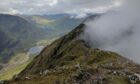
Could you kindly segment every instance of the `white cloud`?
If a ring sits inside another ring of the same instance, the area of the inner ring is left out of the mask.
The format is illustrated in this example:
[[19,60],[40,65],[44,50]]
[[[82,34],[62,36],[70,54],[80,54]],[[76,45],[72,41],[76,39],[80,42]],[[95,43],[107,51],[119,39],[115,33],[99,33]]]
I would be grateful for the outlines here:
[[[26,14],[38,14],[55,13],[79,13],[79,12],[84,15],[83,13],[90,12],[99,12],[106,11],[114,7],[120,6],[121,5],[120,2],[122,0],[23,0],[25,1],[21,0],[0,0],[1,4],[0,2],[0,13],[4,13],[9,12],[13,13],[14,10],[14,14],[15,13]],[[13,10],[11,10],[12,8]]]
[[48,4],[51,6],[53,6],[57,4],[58,2],[58,0],[50,0],[52,1]]
[[10,9],[9,14],[18,14],[20,12],[18,10],[11,8]]
[[116,52],[140,64],[140,44],[139,46],[140,41],[139,36],[140,38],[140,23],[139,25],[140,19],[140,9],[139,11],[140,5],[139,6],[140,0],[124,0],[120,2],[115,1],[114,4],[118,7],[116,11],[116,7],[113,11],[110,11],[97,18],[92,21],[87,22],[86,27],[87,27],[85,33],[84,38],[89,44],[95,48],[96,47],[107,50]]

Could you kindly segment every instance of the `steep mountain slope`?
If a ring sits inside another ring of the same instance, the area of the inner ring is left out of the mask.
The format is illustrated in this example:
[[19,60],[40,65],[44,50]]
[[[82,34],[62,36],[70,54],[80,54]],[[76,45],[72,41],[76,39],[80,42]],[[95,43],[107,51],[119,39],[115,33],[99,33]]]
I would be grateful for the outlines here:
[[12,81],[8,81],[4,83],[6,84],[140,84],[140,66],[125,58],[113,52],[100,50],[101,49],[93,49],[88,46],[84,41],[80,39],[80,36],[84,30],[85,25],[81,24],[75,29],[66,35],[55,41],[44,49],[26,68],[26,69],[22,71],[19,75],[15,76]]
[[43,30],[45,29],[38,28],[35,26],[30,22],[24,19],[17,16],[12,15],[0,14],[0,40],[1,38],[0,47],[0,55],[1,61],[2,61],[6,62],[15,51],[17,52],[17,50],[22,50],[24,48],[31,46],[31,42],[33,45],[33,42],[39,40],[37,39],[42,39],[47,37],[47,35],[48,35],[46,31]]
[[83,22],[83,19],[74,19],[70,18],[70,15],[65,14],[47,15],[34,15],[30,16],[24,15],[12,15],[0,14],[0,40],[1,38],[0,47],[0,60],[6,62],[7,62],[11,55],[13,55],[16,48],[16,52],[18,50],[23,50],[23,48],[29,47],[33,45],[34,41],[38,41],[41,39],[49,40],[53,38],[62,36],[63,35],[68,32],[74,28],[78,25],[79,25],[82,20]]
[[[33,15],[29,16],[25,15],[12,15],[0,14],[0,40],[1,38],[0,47],[0,80],[7,80],[11,79],[12,76],[20,72],[28,63],[32,57],[35,57],[31,55],[30,55],[28,60],[26,61],[28,62],[24,62],[21,64],[17,62],[19,61],[22,62],[22,61],[27,58],[25,57],[29,54],[30,50],[40,46],[45,46],[47,45],[57,38],[58,38],[65,34],[69,31],[76,27],[78,25],[79,25],[82,20],[83,19],[75,19],[70,18],[70,15],[64,14],[46,15]],[[20,55],[19,54],[19,53],[25,53]],[[36,52],[37,50],[38,49],[33,50]],[[23,59],[18,59],[20,58],[25,58]],[[12,61],[14,62],[11,63],[11,60]],[[9,64],[10,61],[11,64]],[[16,61],[17,59],[18,61]],[[13,60],[14,59],[16,60]]]

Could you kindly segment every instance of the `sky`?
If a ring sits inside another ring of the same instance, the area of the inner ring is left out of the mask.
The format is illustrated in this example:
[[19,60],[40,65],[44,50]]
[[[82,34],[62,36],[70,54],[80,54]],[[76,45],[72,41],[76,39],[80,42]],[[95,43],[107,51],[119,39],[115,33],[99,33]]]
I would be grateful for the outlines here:
[[85,13],[89,13],[104,12],[113,8],[121,5],[121,0],[0,0],[0,13],[13,14],[30,14],[28,15],[37,14],[48,14],[65,13],[76,14],[80,14],[84,16]]

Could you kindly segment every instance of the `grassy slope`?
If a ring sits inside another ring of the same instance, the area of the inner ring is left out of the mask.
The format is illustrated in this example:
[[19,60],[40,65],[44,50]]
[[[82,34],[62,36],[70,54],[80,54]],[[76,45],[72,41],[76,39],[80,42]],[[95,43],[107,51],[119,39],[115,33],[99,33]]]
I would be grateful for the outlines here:
[[[25,70],[25,68],[31,61],[34,57],[35,56],[32,57],[31,55],[29,59],[29,55],[28,57],[27,55],[24,51],[23,53],[19,53],[15,54],[16,55],[12,57],[1,72],[0,73],[0,80],[7,80],[11,79],[14,75],[19,74],[24,68]],[[45,46],[49,44],[57,38],[59,37],[57,37],[49,40],[48,39],[44,40],[41,40],[36,43],[37,46]]]
[[35,21],[36,21],[37,24],[42,25],[48,25],[53,22],[55,21],[53,20],[45,19],[45,18],[38,16],[32,16],[32,20]]
[[27,66],[29,62],[27,62],[22,64],[15,66],[17,67],[12,67],[7,70],[3,72],[4,73],[0,75],[0,80],[7,80],[11,79],[14,75],[18,74]]
[[[21,70],[22,72],[22,68],[23,70],[28,63],[28,61],[22,64],[19,64],[13,67],[9,66],[11,65],[7,66],[7,70],[5,71],[1,74],[0,75],[0,80],[6,79],[10,79],[14,74],[18,74]],[[63,21],[59,23],[57,21],[44,19],[41,17],[33,17],[33,19],[37,20],[39,25],[47,25],[51,26],[55,25],[54,28],[57,24],[58,25],[60,26],[63,22]],[[42,40],[37,42],[36,44],[39,45],[44,45],[49,44],[57,38],[60,36],[58,36],[52,39]],[[13,64],[16,60],[17,62],[17,58],[19,61],[25,58],[23,58],[24,56],[24,54],[20,54],[20,56],[17,56],[17,55],[10,60],[9,64]],[[20,45],[26,47],[33,46],[34,44],[31,45],[31,44],[27,42],[28,43],[24,43],[23,39],[22,41],[22,45]],[[6,52],[5,53],[9,51],[9,49],[6,49],[2,52]],[[8,27],[13,24],[11,23]],[[15,52],[15,53],[19,53],[17,52],[19,51]],[[12,41],[11,43],[13,43]]]
[[14,75],[19,74],[24,68],[25,70],[25,68],[31,61],[33,57],[32,58],[26,55],[26,53],[21,53],[17,54],[17,55],[12,57],[12,59],[8,62],[9,63],[5,65],[5,69],[4,67],[3,69],[0,73],[0,80],[7,80],[11,79]]
[[[54,42],[42,51],[40,55],[35,58],[28,66],[25,70],[20,73],[18,78],[10,82],[10,83],[17,84],[63,84],[73,84],[77,83],[82,84],[109,84],[132,84],[130,81],[128,76],[122,74],[128,74],[133,77],[133,73],[140,73],[140,66],[121,56],[113,52],[105,51],[103,51],[99,49],[93,49],[89,47],[88,46],[84,41],[78,39],[77,36],[82,32],[80,28],[84,26],[85,25],[81,25],[68,34]],[[46,70],[50,70],[47,74],[43,74]],[[116,71],[116,72],[120,74],[115,74],[112,72]],[[140,80],[139,82],[138,80],[136,84],[140,84]],[[128,69],[128,72],[123,71]],[[100,82],[103,81],[103,83],[98,83],[96,82]],[[26,77],[28,77],[31,79],[26,79]],[[78,67],[76,66],[79,65]]]

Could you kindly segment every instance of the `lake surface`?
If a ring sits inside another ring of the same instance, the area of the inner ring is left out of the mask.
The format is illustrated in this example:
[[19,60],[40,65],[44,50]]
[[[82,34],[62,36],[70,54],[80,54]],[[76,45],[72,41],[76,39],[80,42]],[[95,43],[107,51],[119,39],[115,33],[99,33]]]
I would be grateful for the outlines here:
[[30,48],[28,52],[29,55],[36,54],[38,54],[43,50],[44,46],[37,46]]

